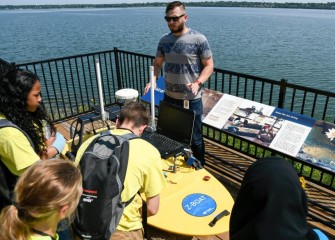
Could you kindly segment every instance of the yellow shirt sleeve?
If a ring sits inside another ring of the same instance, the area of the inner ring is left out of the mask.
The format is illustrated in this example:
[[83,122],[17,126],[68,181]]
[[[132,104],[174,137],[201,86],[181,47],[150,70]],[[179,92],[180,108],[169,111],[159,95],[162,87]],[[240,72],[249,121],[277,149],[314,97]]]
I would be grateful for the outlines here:
[[5,127],[0,129],[0,157],[3,162],[14,175],[20,175],[28,167],[40,159],[40,158],[35,152],[29,141],[23,133],[19,130],[15,128],[11,127]]

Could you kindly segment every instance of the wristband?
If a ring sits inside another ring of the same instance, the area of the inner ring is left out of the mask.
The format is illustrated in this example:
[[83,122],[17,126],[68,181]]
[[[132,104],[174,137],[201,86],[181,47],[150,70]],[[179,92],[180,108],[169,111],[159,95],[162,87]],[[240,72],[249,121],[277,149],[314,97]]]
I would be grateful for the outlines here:
[[199,87],[200,89],[202,87],[203,83],[201,82],[197,79],[195,82]]
[[51,146],[52,146],[59,152],[57,153],[61,153],[65,146],[66,142],[65,137],[64,139],[63,135],[58,132],[56,132],[55,139],[55,140]]

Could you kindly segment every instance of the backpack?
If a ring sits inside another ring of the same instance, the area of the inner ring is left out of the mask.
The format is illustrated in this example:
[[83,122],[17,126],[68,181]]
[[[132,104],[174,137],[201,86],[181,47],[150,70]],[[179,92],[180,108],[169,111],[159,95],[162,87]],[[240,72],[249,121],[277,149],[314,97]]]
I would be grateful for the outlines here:
[[[18,177],[12,173],[10,171],[2,161],[0,158],[0,210],[6,206],[12,204],[14,188]],[[13,127],[18,129],[26,136],[30,143],[34,149],[34,145],[29,135],[20,128],[17,125],[6,119],[0,119],[0,128],[9,127]]]
[[116,229],[122,215],[124,208],[136,197],[134,196],[127,202],[121,202],[121,193],[125,185],[123,185],[128,165],[129,149],[129,140],[138,137],[131,133],[119,136],[113,134],[108,131],[104,131],[89,144],[81,158],[79,164],[83,178],[83,193],[80,199],[73,225],[73,229],[77,237],[81,239],[100,240],[109,239]]

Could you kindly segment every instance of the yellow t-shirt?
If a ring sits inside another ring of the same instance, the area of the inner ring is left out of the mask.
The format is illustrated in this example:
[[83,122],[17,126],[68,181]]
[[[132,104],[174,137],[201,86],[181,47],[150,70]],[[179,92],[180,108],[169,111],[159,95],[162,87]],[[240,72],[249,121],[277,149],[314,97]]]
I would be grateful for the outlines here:
[[[166,186],[166,181],[162,171],[161,158],[158,150],[145,140],[139,138],[137,139],[131,139],[129,147],[129,155],[128,166],[124,184],[124,189],[121,195],[122,201],[125,202],[131,199],[135,195],[134,200],[125,208],[117,229],[123,231],[130,231],[142,228],[142,221],[141,214],[139,210],[142,206],[142,200],[137,193],[138,191],[143,192],[146,197],[153,197],[159,194],[162,188]],[[76,163],[78,164],[83,152],[96,136],[94,136],[83,143],[79,149],[76,158]],[[121,129],[117,129],[110,131],[116,135],[123,135],[129,133],[129,130]]]
[[[3,162],[14,175],[21,175],[24,170],[40,159],[40,158],[35,152],[29,141],[22,131],[12,127],[5,127],[0,129],[0,158]],[[0,119],[5,119],[4,115],[0,113]]]
[[[50,236],[40,236],[32,235],[34,236],[30,236],[29,239],[30,240],[52,240]],[[55,236],[55,239],[58,240],[59,240],[59,237],[57,233]]]

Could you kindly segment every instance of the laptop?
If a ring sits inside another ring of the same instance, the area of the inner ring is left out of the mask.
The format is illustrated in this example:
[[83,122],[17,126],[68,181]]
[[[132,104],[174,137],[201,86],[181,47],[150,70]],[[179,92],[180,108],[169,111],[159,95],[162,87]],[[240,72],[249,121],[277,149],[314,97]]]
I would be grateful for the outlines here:
[[165,159],[178,154],[182,152],[184,148],[188,148],[191,144],[195,115],[194,111],[193,111],[179,107],[165,101],[161,101],[159,107],[157,124],[157,128],[156,132],[144,131],[141,138],[147,141],[157,148],[161,155],[161,157]]

